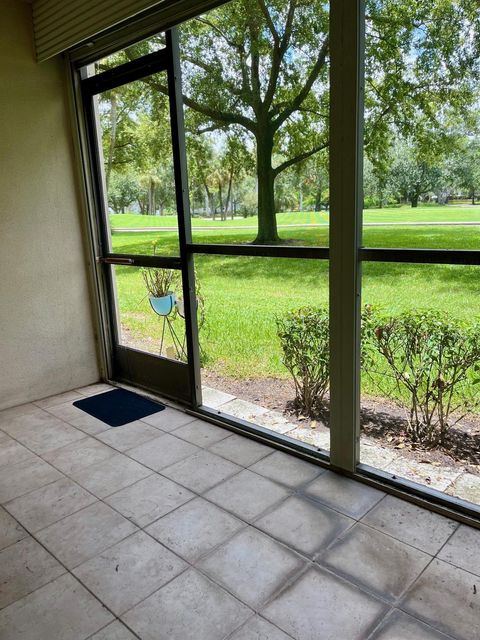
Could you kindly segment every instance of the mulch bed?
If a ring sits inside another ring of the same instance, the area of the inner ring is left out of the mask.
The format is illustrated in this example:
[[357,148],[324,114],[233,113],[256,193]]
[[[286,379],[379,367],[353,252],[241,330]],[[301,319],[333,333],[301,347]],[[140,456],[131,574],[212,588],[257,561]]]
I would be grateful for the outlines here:
[[[362,396],[361,425],[362,434],[379,442],[382,446],[397,450],[397,455],[420,462],[446,466],[455,466],[460,465],[467,471],[480,475],[480,416],[467,416],[450,430],[446,446],[429,449],[410,443],[406,433],[407,423],[404,412],[401,407],[387,400]],[[293,400],[295,395],[293,382],[287,379],[269,378],[238,379],[225,377],[208,370],[202,370],[202,383],[208,386],[233,395],[272,410],[285,414],[289,421],[303,428],[315,428],[318,423],[328,426],[328,409],[320,412],[312,418],[296,415]]]

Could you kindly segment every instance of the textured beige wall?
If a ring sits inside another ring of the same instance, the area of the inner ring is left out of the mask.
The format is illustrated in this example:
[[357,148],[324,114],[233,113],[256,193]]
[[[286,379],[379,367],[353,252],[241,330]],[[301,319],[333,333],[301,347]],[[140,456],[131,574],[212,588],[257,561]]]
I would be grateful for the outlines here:
[[1,0],[0,5],[0,409],[90,383],[99,379],[92,323],[92,316],[81,231],[79,205],[75,184],[74,164],[61,59],[57,59],[38,65],[34,59],[30,5],[16,0]]

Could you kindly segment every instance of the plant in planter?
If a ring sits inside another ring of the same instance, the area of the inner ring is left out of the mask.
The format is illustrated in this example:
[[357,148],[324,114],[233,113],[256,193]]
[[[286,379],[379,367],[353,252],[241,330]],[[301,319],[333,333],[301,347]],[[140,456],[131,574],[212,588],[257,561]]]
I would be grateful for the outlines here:
[[[165,334],[165,325],[167,325],[173,342],[173,347],[167,347],[167,355],[183,361],[186,360],[185,336],[181,341],[175,330],[173,323],[177,317],[184,319],[185,315],[182,293],[182,280],[180,271],[166,268],[152,267],[154,268],[142,268],[141,272],[148,292],[150,305],[155,313],[164,319],[160,349],[160,353],[162,353]],[[198,330],[202,328],[205,322],[205,304],[195,271]],[[153,255],[156,255],[157,242],[153,242]],[[201,348],[200,348],[202,361],[205,357]]]
[[180,272],[174,270],[154,267],[156,268],[142,268],[142,274],[149,296],[150,303],[153,309],[158,315],[165,316],[169,315],[174,308],[177,297],[175,292],[181,285]]

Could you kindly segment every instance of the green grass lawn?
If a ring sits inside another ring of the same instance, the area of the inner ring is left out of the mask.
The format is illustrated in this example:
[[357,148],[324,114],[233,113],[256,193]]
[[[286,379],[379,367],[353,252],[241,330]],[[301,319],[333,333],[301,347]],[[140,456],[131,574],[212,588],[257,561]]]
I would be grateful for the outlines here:
[[[480,249],[480,226],[473,226],[411,225],[412,222],[480,222],[480,206],[451,207],[447,206],[439,207],[428,206],[415,209],[407,207],[378,210],[366,210],[364,217],[365,222],[382,224],[388,221],[396,226],[364,226],[363,241],[364,246],[377,247],[445,248],[456,249]],[[193,241],[200,243],[248,243],[253,241],[256,235],[255,230],[247,228],[257,223],[256,216],[245,219],[228,220],[224,222],[193,218]],[[325,226],[308,228],[303,226],[279,228],[279,234],[281,238],[296,244],[306,244],[318,246],[328,246],[328,214],[324,212],[309,212],[303,213],[293,212],[277,214],[278,224],[291,224],[302,225],[323,222]],[[115,231],[112,235],[113,250],[136,253],[141,252],[151,253],[153,241],[158,242],[158,252],[170,255],[178,253],[178,237],[176,233],[168,231],[124,232]],[[152,227],[158,226],[167,227],[176,225],[176,220],[171,216],[144,216],[132,214],[110,215],[112,229]],[[203,230],[210,226],[215,228]]]
[[[398,224],[420,222],[480,222],[480,206],[433,206],[429,205],[414,209],[406,206],[380,209],[368,209],[364,211],[364,223],[394,223]],[[136,214],[110,214],[110,223],[112,228],[170,227],[177,227],[176,215],[155,216],[147,216]],[[283,212],[277,214],[277,225],[328,224],[329,216],[328,212]],[[220,227],[220,231],[228,227],[255,226],[258,218],[254,217],[229,219],[224,221],[195,217],[192,221],[192,227]]]
[[[328,300],[328,262],[287,259],[197,255],[196,260],[197,276],[205,299],[206,322],[201,334],[201,341],[207,358],[206,367],[233,377],[286,376],[275,326],[275,317],[300,306],[325,304]],[[480,270],[475,267],[440,265],[417,265],[382,263],[363,263],[362,302],[378,305],[395,314],[402,310],[431,308],[448,310],[453,316],[465,319],[480,316]],[[117,266],[117,280],[121,320],[130,337],[155,352],[160,339],[161,323],[150,309],[142,277],[138,269]],[[480,248],[480,227],[389,227],[369,228],[365,231],[364,244],[370,246],[395,246],[461,248]],[[113,238],[114,251],[151,254],[153,238],[159,238],[157,252],[172,255],[178,252],[178,239],[173,232],[153,233],[114,233]],[[200,242],[237,242],[247,240],[248,230],[226,230],[221,234],[214,232],[198,232]],[[327,229],[293,229],[291,237],[306,244],[327,244]]]

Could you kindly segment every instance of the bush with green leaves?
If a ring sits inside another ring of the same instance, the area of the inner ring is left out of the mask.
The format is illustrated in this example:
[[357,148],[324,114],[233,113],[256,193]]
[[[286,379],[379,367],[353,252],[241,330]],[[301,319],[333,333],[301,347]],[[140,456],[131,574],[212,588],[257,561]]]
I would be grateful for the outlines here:
[[292,311],[281,317],[276,317],[277,332],[280,339],[283,355],[283,363],[293,377],[296,395],[296,409],[305,415],[313,416],[323,401],[329,385],[329,314],[328,307],[306,307]]
[[445,443],[448,430],[479,402],[480,362],[480,323],[467,324],[452,318],[445,312],[432,310],[405,312],[395,317],[382,317],[374,310],[370,309],[364,329],[363,366],[371,372],[379,361],[386,365],[387,374],[393,378],[400,397],[406,405],[408,420],[408,430],[412,441],[429,446]]

